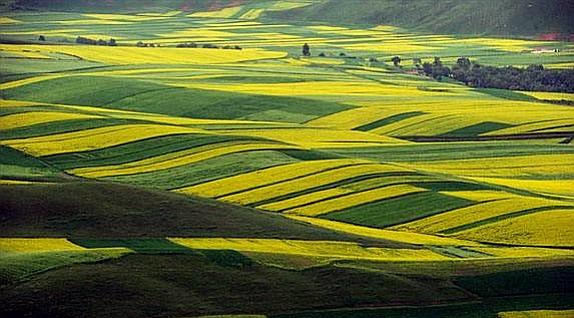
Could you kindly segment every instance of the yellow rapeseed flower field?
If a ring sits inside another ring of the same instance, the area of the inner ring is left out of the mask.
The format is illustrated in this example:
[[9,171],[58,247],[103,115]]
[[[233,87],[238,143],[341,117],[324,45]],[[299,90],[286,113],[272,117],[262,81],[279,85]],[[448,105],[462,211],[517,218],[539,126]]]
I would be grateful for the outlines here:
[[346,223],[322,219],[288,214],[286,216],[292,219],[308,223],[317,226],[341,232],[373,238],[400,242],[408,244],[423,245],[448,246],[481,246],[481,244],[472,241],[462,240],[454,238],[399,231],[388,230],[372,228],[354,225]]
[[499,221],[458,233],[455,235],[458,237],[471,240],[479,240],[498,243],[524,245],[557,246],[574,247],[574,227],[572,227],[572,218],[574,214],[574,206],[570,209],[560,209],[538,212]]
[[223,200],[241,204],[250,204],[287,194],[308,189],[363,175],[390,172],[404,171],[406,170],[390,165],[376,164],[365,164],[339,168],[291,180],[286,181],[255,189],[223,197]]
[[[271,139],[290,144],[297,145],[304,148],[334,148],[357,147],[363,147],[376,145],[399,144],[405,144],[409,142],[393,138],[356,131],[334,130],[326,129],[304,128],[298,128],[296,129],[270,129],[242,130],[241,135]],[[237,135],[237,131],[232,130],[228,131],[218,131],[221,133]]]
[[348,194],[344,196],[309,204],[302,207],[299,207],[289,210],[288,213],[292,213],[300,215],[311,216],[315,216],[331,212],[343,210],[354,206],[408,194],[427,191],[427,190],[408,185],[394,185],[365,191]]
[[43,252],[66,251],[81,251],[86,249],[74,244],[63,238],[35,238],[31,239],[27,238],[0,238],[0,253],[36,253]]
[[574,317],[574,310],[530,310],[526,311],[512,311],[502,312],[498,313],[498,318],[569,318]]
[[450,260],[450,258],[425,249],[407,249],[373,248],[363,247],[356,243],[346,242],[316,241],[306,241],[271,239],[249,239],[227,238],[170,238],[171,241],[193,249],[211,249],[220,250],[224,249],[233,250],[241,252],[251,252],[296,255],[324,257],[329,257],[337,259],[369,260],[378,261],[431,261]]
[[318,201],[329,199],[329,198],[351,193],[354,191],[342,188],[334,188],[320,191],[316,191],[311,193],[280,201],[258,206],[259,210],[260,209],[271,211],[279,211],[289,209],[294,207],[312,203]]
[[101,116],[76,113],[54,112],[45,111],[47,112],[29,112],[13,114],[0,117],[0,125],[1,129],[11,129],[44,123],[78,119],[87,119],[104,118]]
[[473,180],[510,187],[534,192],[549,195],[555,195],[574,198],[574,180],[570,179],[558,180],[553,179],[549,180],[533,180],[523,179],[501,178],[480,178],[474,177]]
[[541,155],[523,156],[505,157],[504,159],[496,158],[467,159],[463,160],[453,160],[426,162],[418,162],[415,164],[408,164],[407,166],[445,173],[449,173],[466,176],[481,177],[508,177],[529,176],[533,174],[543,174],[547,176],[570,174],[574,174],[574,155],[570,154],[552,154],[550,155]]
[[178,192],[187,193],[208,197],[215,197],[227,195],[231,193],[244,191],[249,189],[263,186],[282,181],[300,177],[325,170],[350,165],[364,164],[368,161],[357,159],[336,159],[334,160],[327,160],[307,161],[273,167],[218,180],[209,182],[194,186],[184,188],[177,190]]
[[98,167],[82,168],[71,170],[70,172],[76,175],[92,178],[98,178],[110,176],[116,176],[157,171],[176,167],[194,163],[220,156],[239,152],[280,149],[298,149],[294,147],[279,144],[265,143],[252,143],[244,144],[236,142],[220,144],[195,148],[189,150],[179,151],[142,160],[118,165]]
[[405,230],[426,233],[434,233],[495,217],[516,212],[543,207],[566,205],[562,202],[542,198],[518,196],[509,194],[507,199],[501,199],[477,204],[467,207],[457,209],[435,215],[419,220],[396,226],[393,229]]
[[[110,64],[128,65],[139,64],[206,64],[229,63],[244,61],[285,57],[288,53],[258,49],[229,50],[200,48],[188,49],[183,49],[167,47],[144,48],[138,47],[83,46],[75,45],[17,45],[19,49],[34,50],[47,53],[54,52],[77,56],[83,59],[98,62]],[[14,45],[8,44],[1,44],[0,49],[9,49]]]
[[548,92],[537,92],[521,91],[518,93],[520,93],[534,97],[538,99],[545,100],[559,100],[574,101],[574,94],[570,93]]
[[45,156],[49,155],[73,152],[78,152],[113,146],[138,140],[160,136],[189,133],[206,133],[203,130],[183,127],[148,124],[134,124],[132,125],[122,125],[84,130],[80,131],[31,138],[0,141],[0,144],[7,145],[36,156]]

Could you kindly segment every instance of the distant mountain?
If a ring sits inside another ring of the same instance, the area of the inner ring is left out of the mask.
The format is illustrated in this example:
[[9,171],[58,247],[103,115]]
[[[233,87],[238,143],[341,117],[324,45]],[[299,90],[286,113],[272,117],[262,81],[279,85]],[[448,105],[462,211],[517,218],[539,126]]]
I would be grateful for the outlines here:
[[574,0],[390,0],[325,0],[319,1],[315,5],[286,11],[268,13],[266,16],[295,21],[321,21],[333,24],[351,24],[364,25],[383,24],[394,25],[434,33],[467,34],[522,35],[542,35],[548,33],[574,34]]

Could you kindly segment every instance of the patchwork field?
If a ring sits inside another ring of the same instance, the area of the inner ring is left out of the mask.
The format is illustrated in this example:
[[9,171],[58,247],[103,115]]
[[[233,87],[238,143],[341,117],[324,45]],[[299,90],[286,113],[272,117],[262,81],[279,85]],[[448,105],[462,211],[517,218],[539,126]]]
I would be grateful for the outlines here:
[[[420,33],[391,26],[347,27],[309,23],[287,24],[265,14],[311,6],[315,0],[264,0],[193,10],[97,13],[10,11],[0,18],[0,210],[0,315],[8,317],[207,317],[214,314],[245,317],[571,317],[574,270],[574,113],[572,106],[574,94],[476,89],[448,79],[438,81],[414,73],[413,58],[431,62],[436,55],[447,65],[464,55],[485,65],[543,65],[549,68],[572,68],[574,49],[572,43]],[[75,44],[77,36],[100,40],[116,39],[118,46]],[[310,44],[312,57],[300,56],[303,43]],[[556,48],[558,52],[534,54],[540,46]],[[403,68],[394,67],[391,58],[400,55]]]

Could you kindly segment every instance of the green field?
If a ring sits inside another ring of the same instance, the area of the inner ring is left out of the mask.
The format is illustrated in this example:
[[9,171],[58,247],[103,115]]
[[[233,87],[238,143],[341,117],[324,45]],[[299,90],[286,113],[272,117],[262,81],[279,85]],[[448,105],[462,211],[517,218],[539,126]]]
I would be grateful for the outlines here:
[[[574,209],[574,94],[472,88],[447,77],[437,81],[418,72],[412,60],[432,61],[435,56],[451,67],[461,55],[488,66],[543,64],[545,68],[568,69],[574,65],[573,43],[536,40],[531,20],[520,29],[517,21],[533,12],[505,1],[477,11],[477,15],[500,11],[502,15],[462,26],[461,17],[477,5],[458,3],[446,11],[443,5],[430,9],[426,0],[399,14],[393,1],[368,1],[349,9],[344,19],[334,17],[348,2],[331,0],[165,1],[45,2],[19,0],[2,2],[0,10],[0,317],[237,317],[276,318],[323,317],[567,317],[573,313],[574,235],[572,224]],[[550,22],[542,10],[535,16],[543,32],[566,23],[558,18]],[[75,44],[77,36],[98,40],[114,38],[119,46]],[[420,9],[444,20],[442,24],[428,17],[420,19]],[[312,56],[301,56],[304,42],[309,44]],[[392,56],[402,57],[401,66],[392,65]],[[559,50],[538,53],[540,47]]]

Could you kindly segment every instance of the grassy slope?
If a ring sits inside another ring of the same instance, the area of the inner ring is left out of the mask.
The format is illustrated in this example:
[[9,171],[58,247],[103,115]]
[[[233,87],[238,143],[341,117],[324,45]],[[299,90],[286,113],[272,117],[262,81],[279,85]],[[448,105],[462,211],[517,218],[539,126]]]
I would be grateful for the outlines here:
[[356,237],[344,235],[296,222],[278,215],[266,214],[250,209],[209,200],[168,193],[112,184],[85,182],[40,185],[0,186],[0,194],[2,222],[0,228],[3,237],[121,237],[157,237],[174,236],[197,237],[252,237],[271,238],[275,237],[314,240],[355,240]]
[[456,0],[438,1],[431,0],[413,1],[389,0],[373,0],[353,1],[351,6],[348,0],[329,0],[324,3],[312,6],[282,12],[270,13],[269,17],[303,21],[322,21],[338,24],[387,24],[417,29],[427,32],[459,34],[480,34],[484,33],[502,35],[532,35],[556,31],[566,33],[574,33],[574,25],[569,21],[574,12],[574,2],[567,0],[547,1],[543,0],[529,1],[499,0],[477,1]]

